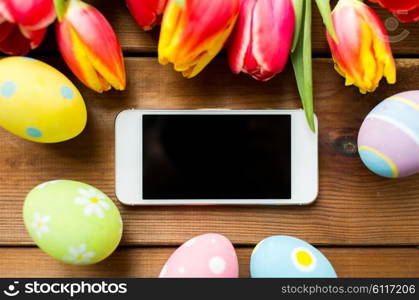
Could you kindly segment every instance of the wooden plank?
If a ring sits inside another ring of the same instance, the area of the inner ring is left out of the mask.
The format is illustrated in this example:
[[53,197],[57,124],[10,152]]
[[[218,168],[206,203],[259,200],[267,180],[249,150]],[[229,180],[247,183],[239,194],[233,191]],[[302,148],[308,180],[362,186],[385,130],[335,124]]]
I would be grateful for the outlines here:
[[[93,4],[102,11],[109,20],[116,32],[125,51],[129,53],[155,53],[159,34],[159,27],[151,32],[145,32],[136,24],[134,20],[129,14],[128,10],[125,6],[124,1],[114,1],[111,6],[108,2],[98,0],[90,0],[89,2]],[[371,5],[381,18],[388,29],[388,33],[391,39],[393,51],[397,55],[419,55],[419,50],[418,44],[419,36],[419,23],[413,23],[407,24],[399,23],[393,18],[391,14],[376,4]],[[325,36],[325,30],[320,15],[315,7],[313,17],[313,51],[315,55],[330,55]],[[53,35],[53,30],[51,29],[47,39],[40,49],[41,51],[51,51],[56,49],[56,45]]]
[[[228,236],[235,244],[246,245],[255,244],[268,235],[283,234],[296,236],[318,245],[419,245],[419,175],[397,180],[388,180],[374,175],[363,166],[357,155],[355,146],[358,128],[366,114],[381,100],[397,92],[417,88],[419,59],[398,59],[399,85],[391,86],[384,83],[374,94],[362,95],[354,88],[344,88],[342,78],[334,72],[331,61],[327,59],[316,59],[314,63],[316,109],[320,122],[320,196],[313,205],[304,207],[216,207],[125,207],[119,204],[114,195],[114,119],[120,111],[130,108],[226,108],[257,109],[276,108],[280,109],[301,107],[291,68],[267,84],[257,82],[245,76],[233,76],[223,60],[217,60],[200,76],[192,80],[184,79],[168,67],[159,66],[154,58],[131,58],[126,61],[129,78],[127,91],[99,95],[80,87],[88,105],[89,117],[87,129],[75,140],[53,145],[43,145],[22,140],[0,129],[0,245],[32,245],[23,225],[21,209],[26,193],[37,184],[47,180],[64,178],[83,181],[101,189],[113,198],[120,208],[125,224],[124,245],[178,245],[190,237],[207,232],[217,232]],[[54,65],[65,70],[56,60],[48,60]]]
[[[46,255],[36,248],[0,248],[0,277],[111,277],[138,277],[157,278],[162,267],[175,248],[120,248],[114,254],[104,261],[95,265],[82,267],[67,265],[54,260]],[[339,277],[415,277],[419,276],[419,250],[414,248],[356,248],[352,249],[338,248],[319,248],[327,256],[333,265]],[[240,267],[240,277],[250,277],[249,265],[252,248],[241,248],[237,250]]]

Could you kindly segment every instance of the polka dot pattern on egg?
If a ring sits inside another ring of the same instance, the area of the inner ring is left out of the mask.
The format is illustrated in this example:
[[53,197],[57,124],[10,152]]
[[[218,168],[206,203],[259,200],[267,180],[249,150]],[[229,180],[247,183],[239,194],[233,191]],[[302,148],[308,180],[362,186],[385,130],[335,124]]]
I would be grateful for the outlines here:
[[177,278],[181,277],[194,278],[238,278],[238,260],[233,246],[227,238],[218,234],[205,234],[193,238],[187,241],[174,252],[163,267],[159,277],[164,278]]
[[34,138],[38,138],[42,137],[42,131],[34,127],[30,127],[26,129],[26,132],[28,136]]
[[68,100],[72,100],[74,97],[74,93],[72,89],[68,86],[67,85],[63,85],[60,90],[61,95],[66,99]]
[[292,252],[291,258],[295,267],[301,271],[304,272],[310,272],[314,270],[316,268],[317,262],[315,255],[308,249],[304,247],[296,247]]
[[17,89],[16,83],[14,81],[8,80],[9,81],[5,81],[1,87],[1,96],[5,97],[6,98],[10,98],[16,93]]
[[209,267],[211,271],[215,274],[222,274],[225,270],[226,263],[225,262],[223,258],[216,256],[212,258],[211,258],[209,262]]

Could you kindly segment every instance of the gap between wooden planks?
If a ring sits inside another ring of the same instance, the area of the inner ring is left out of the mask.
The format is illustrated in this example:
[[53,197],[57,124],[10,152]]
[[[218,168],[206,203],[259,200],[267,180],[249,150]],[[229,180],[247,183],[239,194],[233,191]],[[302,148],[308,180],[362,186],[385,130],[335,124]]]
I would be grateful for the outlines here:
[[[342,78],[334,72],[331,59],[314,59],[315,107],[320,120],[319,140],[320,156],[320,196],[312,206],[301,207],[125,207],[119,204],[114,195],[114,119],[120,111],[130,108],[235,108],[239,109],[300,108],[300,103],[291,68],[268,83],[257,82],[244,75],[236,76],[232,75],[223,59],[217,59],[197,78],[190,80],[184,79],[169,67],[161,67],[154,58],[129,58],[126,63],[129,81],[126,92],[112,92],[100,95],[87,90],[71,77],[79,86],[88,106],[89,118],[86,130],[74,140],[54,145],[43,145],[25,141],[0,129],[0,245],[33,245],[24,228],[21,215],[24,196],[36,185],[44,181],[54,179],[68,179],[79,180],[96,186],[112,197],[121,210],[125,226],[123,245],[175,246],[196,235],[209,232],[217,232],[225,235],[238,245],[251,245],[270,235],[283,234],[296,236],[316,245],[396,245],[419,246],[419,175],[397,180],[388,180],[374,175],[363,166],[356,152],[356,139],[358,130],[364,117],[380,101],[393,94],[406,90],[417,89],[419,80],[419,59],[398,59],[399,84],[390,86],[383,82],[375,94],[362,95],[353,87],[344,88]],[[69,74],[59,59],[45,59],[50,63]]]
[[[41,250],[34,248],[0,248],[0,277],[7,277],[127,277],[146,277],[157,278],[164,264],[176,248],[120,248],[107,259],[96,265],[80,267],[68,265],[56,261],[44,254]],[[417,277],[419,273],[419,249],[408,248],[318,248],[329,258],[339,277]],[[252,248],[238,248],[237,252],[240,266],[240,277],[249,277],[249,266]]]

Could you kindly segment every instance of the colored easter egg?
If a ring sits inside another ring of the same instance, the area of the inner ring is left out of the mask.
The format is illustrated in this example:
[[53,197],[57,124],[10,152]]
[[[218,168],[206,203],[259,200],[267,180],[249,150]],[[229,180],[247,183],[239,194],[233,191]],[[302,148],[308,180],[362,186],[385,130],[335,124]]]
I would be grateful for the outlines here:
[[251,256],[250,270],[252,278],[336,278],[337,276],[331,264],[325,256],[318,250],[306,242],[297,238],[289,236],[272,236],[261,241],[255,248]]
[[367,115],[360,129],[358,139],[358,148],[361,159],[366,166],[373,172],[384,177],[393,178],[409,176],[419,172],[419,91],[410,91],[394,95],[380,103]]
[[123,224],[119,211],[111,199],[99,190],[89,185],[80,182],[65,180],[56,180],[43,183],[34,188],[26,197],[23,210],[24,223],[32,239],[45,253],[62,262],[77,265],[85,265],[97,263],[110,255],[116,248],[121,240]]
[[24,57],[9,57],[0,60],[0,126],[19,137],[29,140],[42,143],[50,143],[61,142],[73,138],[81,133],[85,127],[87,118],[85,103],[79,91],[67,77],[51,66],[38,60]]
[[239,270],[237,256],[233,246],[227,238],[218,234],[205,234],[192,238],[179,247],[170,257],[162,269],[159,277],[164,278],[219,278],[237,278],[239,274]]

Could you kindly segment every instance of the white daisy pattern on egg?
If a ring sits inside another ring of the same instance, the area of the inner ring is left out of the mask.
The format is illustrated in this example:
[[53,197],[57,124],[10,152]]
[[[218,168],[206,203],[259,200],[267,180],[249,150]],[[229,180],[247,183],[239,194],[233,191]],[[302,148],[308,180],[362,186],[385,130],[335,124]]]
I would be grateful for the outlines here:
[[31,225],[32,228],[35,232],[38,238],[40,238],[45,234],[49,232],[49,228],[47,225],[47,223],[51,221],[51,217],[46,215],[44,215],[44,216],[40,213],[37,212],[33,214],[33,221]]
[[84,215],[88,217],[94,214],[99,218],[104,218],[105,214],[104,211],[109,209],[110,205],[105,201],[106,197],[104,194],[97,191],[93,189],[78,189],[78,191],[81,196],[75,198],[74,201],[77,205],[85,205],[84,211]]
[[88,264],[92,262],[92,258],[94,258],[96,254],[92,251],[88,251],[87,248],[86,244],[81,244],[78,246],[74,247],[70,247],[68,248],[69,256],[65,256],[63,259],[68,262],[71,263],[75,264],[80,265]]
[[36,187],[36,189],[41,190],[45,189],[47,186],[51,185],[56,184],[62,181],[63,180],[51,180],[53,181],[48,181],[41,184]]

